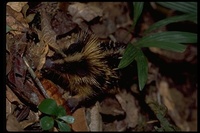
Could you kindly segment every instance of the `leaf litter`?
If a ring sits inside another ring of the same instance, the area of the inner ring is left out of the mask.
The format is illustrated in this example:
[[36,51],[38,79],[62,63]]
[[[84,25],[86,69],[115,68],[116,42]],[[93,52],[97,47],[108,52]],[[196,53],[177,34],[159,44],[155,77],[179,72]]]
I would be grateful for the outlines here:
[[[9,82],[6,88],[6,127],[8,131],[15,131],[36,130],[42,131],[38,126],[33,126],[38,124],[39,114],[35,109],[36,107],[44,98],[35,82],[27,72],[27,67],[22,60],[22,56],[26,53],[29,64],[34,67],[39,71],[43,66],[47,57],[53,52],[49,47],[57,50],[54,43],[69,43],[70,38],[64,38],[68,33],[72,31],[78,26],[84,29],[91,28],[96,35],[101,38],[112,38],[117,41],[134,42],[135,38],[129,31],[133,22],[130,14],[133,10],[129,3],[123,2],[89,2],[85,3],[73,2],[66,3],[60,2],[46,2],[37,4],[20,2],[8,2],[6,9],[6,24],[16,31],[9,30],[6,35],[6,74]],[[118,94],[114,97],[108,97],[101,101],[97,102],[91,107],[77,109],[73,114],[75,121],[72,125],[73,131],[150,131],[177,130],[177,126],[182,131],[197,131],[197,92],[196,71],[194,69],[197,62],[197,54],[195,46],[189,45],[185,53],[179,54],[158,49],[150,48],[151,55],[157,55],[158,59],[162,60],[161,63],[154,61],[151,56],[147,56],[149,63],[149,76],[145,91],[139,93],[137,83],[133,83],[129,89]],[[49,35],[34,29],[39,24],[34,24],[30,25],[30,21],[34,21],[37,13],[32,11],[42,12],[44,9],[50,16],[44,18],[46,27],[42,29],[49,31]],[[154,22],[151,15],[148,11],[144,16],[144,22],[141,22],[141,31]],[[64,104],[66,98],[59,99],[67,92],[63,91],[59,91],[58,95],[53,97],[62,105]],[[51,97],[53,93],[53,88],[60,89],[56,84],[47,82],[52,87],[52,90],[46,90]],[[37,34],[35,36],[29,35],[32,39],[27,38],[27,31]],[[21,120],[17,119],[17,115],[14,115],[16,111],[21,112]],[[179,72],[175,67],[183,67],[186,63],[188,69],[181,69]],[[33,14],[32,18],[27,18],[29,14]],[[38,39],[46,43],[37,42]],[[25,12],[21,9],[26,6]],[[185,62],[180,65],[177,64],[180,62]],[[16,108],[19,106],[23,107],[22,109]],[[169,65],[169,69],[164,67]],[[13,108],[17,102],[17,107]]]

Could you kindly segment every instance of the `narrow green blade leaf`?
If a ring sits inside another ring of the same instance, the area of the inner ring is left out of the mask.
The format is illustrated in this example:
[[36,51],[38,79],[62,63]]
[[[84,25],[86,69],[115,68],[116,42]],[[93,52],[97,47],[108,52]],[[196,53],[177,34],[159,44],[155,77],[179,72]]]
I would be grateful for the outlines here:
[[184,52],[187,46],[182,44],[172,42],[158,41],[153,41],[143,44],[139,45],[139,47],[157,47],[163,49],[172,51],[177,52]]
[[53,128],[54,124],[54,119],[53,118],[48,116],[45,116],[41,118],[40,123],[41,126],[43,130],[49,130]]
[[134,19],[133,26],[134,28],[142,12],[143,8],[144,2],[133,2],[134,10]]
[[186,14],[184,15],[176,16],[164,19],[157,22],[150,26],[144,33],[145,34],[150,32],[156,29],[158,29],[168,24],[176,22],[184,21],[188,20],[189,21],[197,22],[197,15],[193,14]]
[[163,6],[174,10],[183,12],[184,13],[190,13],[197,14],[197,2],[155,2]]
[[56,121],[58,125],[59,131],[63,132],[67,132],[71,131],[71,129],[69,125],[61,121],[56,120]]
[[172,42],[177,43],[197,43],[197,34],[188,32],[171,31],[165,31],[167,32],[156,33],[146,36],[143,37],[137,41],[137,45],[143,45],[149,42],[156,41]]
[[119,69],[124,68],[130,64],[135,58],[137,54],[138,50],[138,48],[134,47],[133,44],[128,44],[127,48],[126,48],[121,60],[120,61],[119,65],[118,66]]
[[141,49],[139,49],[137,53],[136,59],[137,65],[138,76],[139,84],[139,88],[141,92],[144,87],[147,81],[148,75],[148,62],[146,58]]
[[39,104],[38,109],[43,113],[50,115],[56,115],[57,113],[57,105],[55,101],[55,100],[47,98],[48,99],[45,99]]
[[63,116],[58,118],[70,124],[74,123],[75,118],[72,116],[66,115],[68,116]]

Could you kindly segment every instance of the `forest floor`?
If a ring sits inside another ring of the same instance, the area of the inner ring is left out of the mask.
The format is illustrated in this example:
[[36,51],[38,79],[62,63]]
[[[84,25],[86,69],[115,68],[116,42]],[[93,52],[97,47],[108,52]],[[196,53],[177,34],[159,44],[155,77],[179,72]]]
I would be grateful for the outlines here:
[[[189,43],[187,49],[182,53],[173,52],[156,48],[152,48],[144,49],[144,53],[148,60],[148,80],[142,92],[138,88],[137,77],[137,73],[130,76],[131,72],[126,78],[132,82],[128,88],[122,90],[114,96],[106,96],[103,100],[95,102],[95,104],[89,107],[82,107],[76,110],[73,114],[75,121],[71,127],[73,131],[161,131],[166,130],[197,131],[197,46]],[[32,109],[30,103],[34,104],[32,97],[32,92],[38,95],[40,102],[45,98],[39,95],[36,88],[26,76],[27,72],[22,71],[25,64],[19,58],[23,55],[23,51],[30,42],[25,41],[27,37],[25,33],[34,31],[31,25],[37,23],[32,21],[38,11],[46,5],[45,11],[51,16],[51,26],[55,33],[61,37],[74,30],[77,26],[84,30],[88,29],[92,30],[94,34],[103,40],[109,38],[112,40],[125,43],[134,42],[140,36],[142,36],[144,31],[151,25],[160,19],[169,16],[174,12],[168,9],[165,14],[147,5],[134,31],[130,31],[133,23],[133,7],[132,3],[122,2],[93,2],[81,3],[75,2],[67,3],[57,2],[39,3],[35,2],[31,3],[23,2],[9,2],[6,6],[6,24],[7,28],[6,39],[6,75],[11,83],[12,81],[12,87],[6,84],[6,129],[9,131],[42,131],[38,123],[41,113],[36,109]],[[167,27],[161,28],[159,32],[178,28],[178,24],[174,24]],[[10,75],[14,66],[19,74]],[[41,59],[38,63],[42,66],[44,64],[43,55],[41,55]],[[189,27],[181,23],[179,27],[183,29]],[[15,89],[23,84],[25,86],[20,89]],[[59,130],[54,127],[53,131]],[[16,57],[17,53],[21,55]],[[14,57],[17,63],[13,61]],[[38,101],[34,103],[38,105]]]

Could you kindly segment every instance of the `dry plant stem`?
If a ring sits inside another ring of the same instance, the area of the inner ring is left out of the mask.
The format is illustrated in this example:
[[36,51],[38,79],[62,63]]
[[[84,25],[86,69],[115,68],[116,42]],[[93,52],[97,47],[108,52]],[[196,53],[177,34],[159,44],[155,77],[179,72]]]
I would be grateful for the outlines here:
[[41,91],[45,97],[46,98],[50,98],[46,92],[43,86],[39,80],[36,76],[34,72],[28,63],[27,59],[23,56],[23,60],[25,63],[29,72],[31,75],[33,79],[36,83]]

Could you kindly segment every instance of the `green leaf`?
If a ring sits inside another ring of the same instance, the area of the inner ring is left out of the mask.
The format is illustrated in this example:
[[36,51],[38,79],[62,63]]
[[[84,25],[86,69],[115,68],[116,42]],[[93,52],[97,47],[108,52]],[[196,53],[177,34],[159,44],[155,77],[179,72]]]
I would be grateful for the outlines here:
[[142,12],[143,8],[144,2],[133,2],[134,10],[134,19],[133,26],[134,28]]
[[56,120],[56,121],[58,125],[59,130],[63,132],[70,132],[71,130],[70,126],[68,124],[61,121]]
[[7,33],[13,29],[9,26],[7,25],[6,25],[6,33]]
[[139,47],[157,47],[163,49],[172,51],[177,52],[184,52],[187,46],[182,44],[172,42],[158,41],[153,41],[143,44],[139,45]]
[[118,66],[119,69],[123,68],[127,66],[132,62],[133,62],[133,61],[136,57],[137,56],[138,48],[134,47],[133,44],[129,43],[131,44],[128,44],[127,48],[126,48],[121,60],[120,61],[119,65]]
[[197,22],[197,15],[193,14],[186,14],[184,15],[176,16],[167,18],[159,21],[150,26],[144,33],[145,34],[150,32],[156,29],[160,29],[159,28],[171,23],[177,22],[184,21],[188,20],[189,21]]
[[57,105],[55,101],[55,100],[47,98],[48,99],[45,99],[39,104],[38,109],[43,113],[50,115],[57,115]]
[[127,66],[132,62],[133,62],[135,59],[137,63],[138,75],[139,84],[139,88],[141,91],[144,87],[146,83],[148,75],[148,64],[147,60],[145,56],[140,48],[136,47],[132,44],[128,44],[128,45],[120,62],[118,66],[119,69],[123,68]]
[[155,2],[163,6],[174,10],[183,12],[184,13],[197,14],[197,2]]
[[145,45],[149,42],[156,41],[170,42],[177,43],[197,43],[197,34],[188,32],[171,31],[167,31],[165,32],[156,33],[146,36],[145,36],[138,40],[137,43],[138,46],[141,45],[140,47],[144,46]]
[[60,105],[60,106],[57,107],[57,114],[56,115],[57,117],[62,116],[66,116],[66,114],[67,116],[66,111],[64,107]]
[[139,49],[136,57],[137,67],[138,74],[139,88],[141,92],[144,87],[147,81],[148,75],[148,62],[146,58],[141,49]]
[[72,116],[66,115],[68,116],[64,116],[58,117],[58,118],[70,124],[74,123],[74,119],[75,120],[73,116]]
[[53,128],[54,124],[54,119],[53,118],[48,116],[45,116],[41,118],[40,123],[41,126],[43,130],[49,130]]

